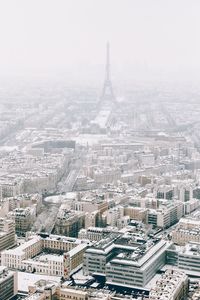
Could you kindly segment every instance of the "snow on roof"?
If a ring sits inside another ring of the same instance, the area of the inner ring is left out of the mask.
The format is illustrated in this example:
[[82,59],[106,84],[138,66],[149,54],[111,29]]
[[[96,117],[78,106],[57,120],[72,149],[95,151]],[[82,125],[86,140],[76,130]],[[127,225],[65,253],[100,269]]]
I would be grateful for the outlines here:
[[41,293],[35,293],[31,295],[30,295],[23,300],[38,300],[41,295]]
[[68,252],[69,256],[71,257],[77,253],[78,252],[87,248],[88,245],[85,243],[81,243],[83,244],[80,244],[72,249]]
[[60,283],[60,277],[46,275],[42,275],[30,273],[22,272],[17,272],[18,280],[18,290],[21,292],[28,292],[28,286],[34,285],[37,281],[41,280],[45,280],[55,282],[55,284]]
[[26,249],[30,246],[34,245],[37,242],[41,240],[41,237],[40,236],[36,236],[32,238],[30,238],[32,239],[22,244],[16,248],[11,249],[7,250],[4,251],[8,254],[12,254],[19,255],[23,254],[25,249]]

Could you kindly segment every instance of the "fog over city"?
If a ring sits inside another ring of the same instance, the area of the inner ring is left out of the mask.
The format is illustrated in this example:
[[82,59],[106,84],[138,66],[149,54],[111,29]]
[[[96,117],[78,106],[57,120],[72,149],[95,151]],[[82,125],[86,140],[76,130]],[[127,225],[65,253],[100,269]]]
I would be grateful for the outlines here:
[[163,75],[169,74],[169,78],[184,77],[189,78],[195,74],[195,78],[199,78],[200,59],[199,55],[200,49],[199,31],[200,23],[199,15],[200,5],[199,0],[170,0],[166,1],[152,0],[108,0],[83,0],[61,0],[57,1],[53,0],[0,0],[0,31],[1,41],[0,56],[1,74],[21,74],[25,72],[39,76],[38,73],[54,73],[54,75],[60,71],[65,72],[69,77],[72,72],[74,81],[83,79],[92,80],[95,75],[95,82],[99,81],[104,61],[103,55],[106,40],[109,40],[113,48],[112,55],[114,74],[117,80],[131,80],[132,76],[137,77],[138,72],[140,79],[142,75],[149,79],[154,72]]
[[200,19],[200,0],[194,0],[32,0],[0,0],[0,300],[160,300],[200,300]]

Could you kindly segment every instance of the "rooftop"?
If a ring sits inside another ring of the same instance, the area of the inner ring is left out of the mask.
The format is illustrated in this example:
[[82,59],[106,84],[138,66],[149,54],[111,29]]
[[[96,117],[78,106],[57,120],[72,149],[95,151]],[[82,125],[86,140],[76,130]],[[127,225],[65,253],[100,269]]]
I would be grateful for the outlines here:
[[5,267],[4,266],[0,266],[0,282],[3,281],[4,281],[4,279],[13,275],[14,273],[14,272],[9,270]]
[[51,282],[56,284],[59,283],[60,283],[60,277],[46,275],[42,275],[30,273],[22,272],[17,272],[18,278],[18,290],[21,292],[28,292],[28,287],[31,286],[35,285],[39,280],[46,280],[47,282]]
[[181,288],[182,284],[187,281],[187,277],[184,272],[177,271],[171,270],[167,270],[161,277],[160,279],[156,281],[156,283],[150,292],[150,296],[149,299],[152,300],[168,300],[173,299],[172,296],[176,293],[177,289]]

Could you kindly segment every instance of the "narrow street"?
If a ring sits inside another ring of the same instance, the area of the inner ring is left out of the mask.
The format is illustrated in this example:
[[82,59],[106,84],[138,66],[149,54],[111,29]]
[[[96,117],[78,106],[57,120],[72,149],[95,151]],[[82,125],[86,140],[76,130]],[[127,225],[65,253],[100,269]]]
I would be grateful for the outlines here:
[[33,225],[31,230],[34,231],[39,232],[43,231],[49,233],[51,233],[53,229],[56,219],[60,205],[60,203],[50,204],[48,202],[44,202],[41,212],[37,217],[37,218]]

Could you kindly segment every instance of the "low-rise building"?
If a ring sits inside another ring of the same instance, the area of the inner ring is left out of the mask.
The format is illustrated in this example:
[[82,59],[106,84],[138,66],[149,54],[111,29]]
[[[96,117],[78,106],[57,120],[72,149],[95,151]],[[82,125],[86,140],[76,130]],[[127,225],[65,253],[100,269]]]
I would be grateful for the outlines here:
[[83,255],[88,246],[88,242],[76,239],[59,236],[51,235],[49,236],[33,236],[31,239],[17,247],[12,249],[3,251],[2,254],[2,264],[10,268],[14,269],[25,270],[28,272],[35,272],[41,274],[45,274],[57,276],[62,276],[66,278],[78,268],[82,267],[83,259]]
[[198,227],[191,229],[185,229],[179,228],[175,229],[172,233],[172,240],[175,244],[180,245],[184,245],[190,242],[195,242],[200,243],[200,228]]
[[53,281],[49,280],[40,280],[35,283],[29,286],[29,296],[24,300],[53,300],[51,299],[60,300],[93,300],[91,299],[98,300],[127,300],[129,299],[123,297],[117,296],[115,296],[116,293],[105,290],[101,290],[101,291],[94,289],[83,289],[66,285],[65,284],[61,285],[60,285]]
[[189,283],[188,282],[188,276],[183,272],[172,270],[167,270],[161,277],[160,279],[156,281],[155,285],[151,288],[149,296],[149,300],[178,300],[185,299],[187,296]]
[[175,229],[171,232],[172,240],[173,242],[178,245],[184,245],[190,242],[195,242],[200,243],[200,220],[190,217],[186,218],[181,218]]
[[107,228],[95,227],[90,227],[87,229],[80,229],[78,237],[81,239],[87,239],[91,241],[97,241],[97,242],[108,237],[111,233],[116,232],[116,230],[112,228],[106,227]]
[[55,224],[54,230],[55,234],[66,235],[66,236],[77,237],[78,235],[79,230],[82,228],[84,228],[85,217],[85,213],[81,211],[77,211],[69,210],[69,208],[64,205],[61,205]]

